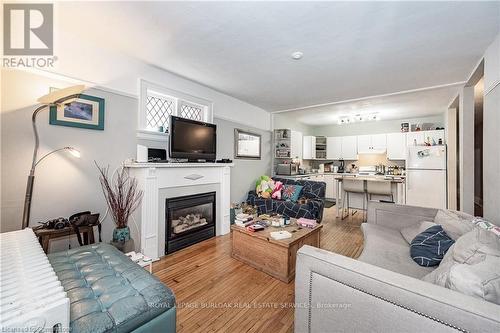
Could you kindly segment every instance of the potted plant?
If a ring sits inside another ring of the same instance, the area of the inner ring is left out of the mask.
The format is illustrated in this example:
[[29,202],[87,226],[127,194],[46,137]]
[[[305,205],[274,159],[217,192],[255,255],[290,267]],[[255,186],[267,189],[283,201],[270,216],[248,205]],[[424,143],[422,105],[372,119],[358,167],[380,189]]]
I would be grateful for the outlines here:
[[119,169],[116,173],[116,178],[113,180],[113,175],[109,178],[109,166],[105,168],[100,166],[96,163],[99,173],[99,178],[103,192],[105,198],[110,212],[116,226],[113,232],[113,238],[111,243],[123,252],[134,251],[134,243],[130,236],[130,230],[128,226],[128,222],[131,215],[139,206],[142,200],[143,192],[137,189],[137,180],[130,177],[124,168]]

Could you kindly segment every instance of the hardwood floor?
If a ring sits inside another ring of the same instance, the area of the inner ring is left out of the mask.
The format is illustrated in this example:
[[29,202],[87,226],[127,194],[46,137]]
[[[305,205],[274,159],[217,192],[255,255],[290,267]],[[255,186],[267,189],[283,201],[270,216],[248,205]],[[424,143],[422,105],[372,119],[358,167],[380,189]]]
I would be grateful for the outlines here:
[[[292,305],[294,301],[294,282],[287,284],[236,260],[231,258],[231,249],[230,234],[208,240],[164,257],[153,265],[153,273],[175,292],[177,303],[177,332],[292,332],[294,311]],[[363,240],[360,228],[361,220],[361,212],[342,221],[335,217],[335,208],[325,209],[321,239],[321,248],[355,258],[362,252]]]

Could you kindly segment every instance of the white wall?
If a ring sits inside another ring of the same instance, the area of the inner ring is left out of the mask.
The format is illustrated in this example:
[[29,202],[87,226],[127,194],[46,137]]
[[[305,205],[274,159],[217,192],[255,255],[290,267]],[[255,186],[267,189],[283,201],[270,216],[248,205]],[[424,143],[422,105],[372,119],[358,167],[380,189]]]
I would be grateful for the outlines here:
[[288,112],[284,112],[282,113],[272,113],[272,125],[273,129],[290,129],[301,132],[304,135],[313,135],[311,132],[313,127],[300,122]]
[[[228,158],[232,159],[235,165],[231,170],[231,202],[241,202],[246,200],[248,191],[255,189],[255,183],[258,177],[271,174],[271,131],[266,131],[216,118],[214,122],[217,126],[217,152],[218,158]],[[234,159],[234,129],[236,128],[261,135],[261,160],[239,159]]]
[[483,109],[483,157],[484,155],[483,174],[484,180],[483,189],[484,217],[500,226],[500,129],[500,33],[495,40],[485,53],[484,60],[485,64],[484,71],[485,95]]
[[470,214],[474,214],[474,87],[463,87],[459,96],[459,133],[461,133],[459,141],[460,151],[459,155],[460,165],[460,210]]

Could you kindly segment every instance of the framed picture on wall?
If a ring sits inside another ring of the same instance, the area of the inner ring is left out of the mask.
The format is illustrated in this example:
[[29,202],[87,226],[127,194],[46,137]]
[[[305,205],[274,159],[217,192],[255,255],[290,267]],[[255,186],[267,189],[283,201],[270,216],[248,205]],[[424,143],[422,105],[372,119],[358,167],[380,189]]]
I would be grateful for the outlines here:
[[105,102],[103,98],[82,94],[79,98],[59,106],[50,106],[50,114],[49,123],[52,125],[66,126],[98,130],[104,130]]
[[235,158],[240,159],[261,159],[261,135],[239,129],[234,129],[234,140]]

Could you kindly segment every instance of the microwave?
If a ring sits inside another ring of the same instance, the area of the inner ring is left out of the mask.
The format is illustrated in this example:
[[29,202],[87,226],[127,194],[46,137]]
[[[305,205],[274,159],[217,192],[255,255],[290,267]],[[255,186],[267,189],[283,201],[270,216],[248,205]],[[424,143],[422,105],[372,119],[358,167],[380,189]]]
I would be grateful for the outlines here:
[[298,164],[289,163],[287,164],[278,164],[276,174],[279,175],[297,175],[298,173],[298,168],[299,168]]

